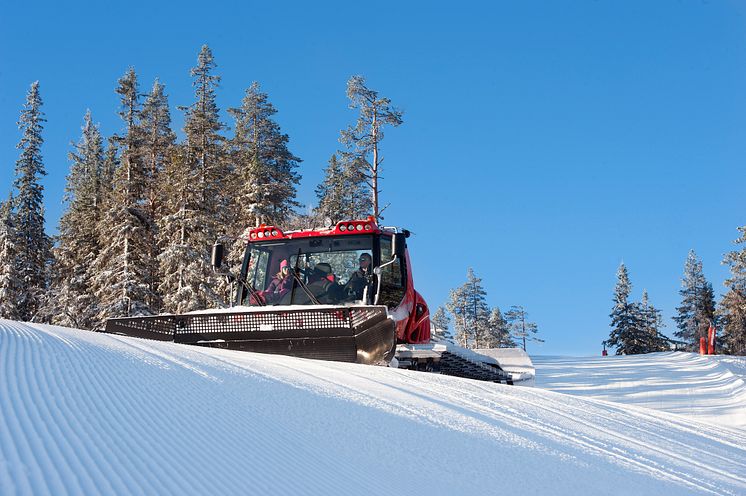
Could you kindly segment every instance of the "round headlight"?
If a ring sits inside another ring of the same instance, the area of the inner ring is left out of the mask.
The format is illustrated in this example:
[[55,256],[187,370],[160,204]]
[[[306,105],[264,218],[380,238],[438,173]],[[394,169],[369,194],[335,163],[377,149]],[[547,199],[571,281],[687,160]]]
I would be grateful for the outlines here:
[[251,233],[251,236],[250,234],[251,239],[256,239],[256,233]]
[[371,225],[369,224],[365,224],[364,230],[365,229],[367,231],[371,230]]
[[363,230],[363,226],[362,224],[358,224],[356,227],[357,232],[358,231],[362,231]]
[[353,231],[354,229],[354,225],[350,224],[347,227],[349,231]]
[[345,224],[339,226],[339,230],[343,232],[346,231],[347,228]]
[[265,236],[265,237],[269,237],[270,235],[270,231],[268,230],[264,232]]
[[276,230],[272,230],[272,236],[278,236],[278,231]]
[[260,231],[257,234],[258,238],[263,238],[264,236],[264,232]]

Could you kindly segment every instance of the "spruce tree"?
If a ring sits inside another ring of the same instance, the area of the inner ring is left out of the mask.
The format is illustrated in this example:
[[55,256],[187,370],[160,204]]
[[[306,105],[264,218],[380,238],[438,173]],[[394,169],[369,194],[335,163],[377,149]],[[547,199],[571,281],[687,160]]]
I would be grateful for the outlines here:
[[51,260],[51,240],[44,231],[43,187],[39,180],[46,174],[41,153],[43,124],[46,120],[41,109],[42,103],[38,81],[32,84],[18,123],[22,136],[17,148],[21,150],[20,156],[16,163],[14,186],[17,192],[15,197],[14,214],[16,234],[16,259],[18,274],[24,289],[18,302],[19,319],[25,321],[34,319],[48,286],[48,265]]
[[725,353],[733,355],[746,355],[746,289],[732,284],[721,300],[720,312],[723,334],[718,341],[722,343],[722,347]]
[[104,212],[98,226],[100,249],[94,265],[95,271],[93,282],[100,309],[97,317],[101,322],[104,318],[137,315],[150,315],[157,311],[157,297],[150,283],[150,238],[153,227],[146,211],[146,191],[147,177],[143,159],[144,134],[141,125],[141,109],[137,78],[132,68],[119,80],[116,91],[121,97],[120,115],[124,123],[124,133],[115,137],[121,152],[121,163],[114,173],[112,190],[103,206]]
[[515,347],[516,344],[511,335],[509,326],[507,321],[498,307],[494,307],[490,312],[489,319],[489,331],[486,342],[486,348],[494,348]]
[[682,299],[681,304],[677,309],[677,315],[672,318],[677,323],[678,331],[674,334],[685,342],[690,350],[698,349],[701,336],[707,339],[707,332],[710,325],[716,324],[715,303],[714,294],[712,286],[706,279],[703,273],[702,263],[697,257],[694,250],[690,250],[685,264],[684,275],[682,282],[682,288],[679,292]]
[[654,307],[649,301],[647,290],[643,290],[642,298],[639,306],[638,315],[639,324],[642,328],[640,333],[644,338],[643,343],[644,353],[667,351],[670,349],[669,344],[669,340],[661,333],[661,329],[664,325],[660,310]]
[[474,339],[473,348],[485,348],[489,347],[489,342],[491,341],[490,312],[491,311],[485,301],[484,304],[479,306],[476,312],[473,316],[474,328]]
[[616,348],[616,354],[636,354],[662,350],[666,348],[666,338],[660,335],[659,330],[661,324],[659,311],[648,304],[646,292],[643,296],[643,303],[629,301],[632,286],[630,282],[626,266],[622,263],[617,272],[617,281],[614,293],[614,304],[610,316],[612,329],[607,344]]
[[519,305],[520,306],[512,306],[510,310],[505,314],[505,318],[511,331],[512,335],[521,340],[523,350],[527,351],[526,344],[527,341],[533,341],[538,343],[542,343],[545,341],[535,336],[538,332],[538,327],[536,323],[528,321],[528,314],[523,307]]
[[118,148],[115,137],[110,137],[107,142],[107,146],[104,153],[104,159],[101,174],[99,179],[101,198],[100,205],[105,205],[109,197],[113,191],[114,176],[121,163],[119,155]]
[[315,215],[321,219],[328,219],[334,224],[339,221],[349,219],[361,219],[371,214],[371,200],[365,185],[365,180],[358,167],[348,161],[339,160],[336,154],[332,154],[326,169],[323,181],[315,190],[319,202]]
[[483,287],[481,278],[476,277],[472,268],[469,268],[467,272],[467,280],[465,285],[466,305],[468,319],[471,323],[474,338],[473,347],[478,348],[484,347],[489,331],[489,308],[486,301],[486,292]]
[[431,340],[441,342],[449,342],[453,340],[453,337],[450,331],[450,318],[443,307],[439,306],[431,318],[432,330]]
[[100,242],[97,231],[102,217],[102,193],[100,180],[104,163],[104,153],[101,134],[94,124],[89,110],[85,115],[81,139],[68,156],[72,163],[66,186],[64,199],[67,207],[60,220],[51,290],[44,306],[44,311],[53,323],[77,328],[90,329],[97,326],[98,302],[94,295],[92,276],[93,265],[100,251]]
[[740,248],[726,254],[723,263],[729,266],[730,276],[724,283],[728,289],[720,304],[720,314],[723,326],[723,333],[722,340],[726,352],[735,355],[746,355],[746,226],[737,228],[741,234],[735,242]]
[[486,292],[481,283],[481,278],[476,277],[472,268],[467,270],[467,280],[461,287],[451,290],[446,307],[453,316],[456,333],[455,339],[464,347],[473,348],[479,348],[485,345],[489,332],[489,308],[486,302]]
[[466,284],[450,290],[449,295],[449,299],[446,305],[447,310],[453,315],[455,332],[454,340],[462,346],[466,348],[473,337],[473,330],[470,324],[467,304]]
[[215,92],[220,80],[219,76],[212,74],[216,66],[210,48],[205,44],[200,52],[197,65],[191,71],[196,102],[182,109],[186,111],[184,128],[186,143],[175,147],[163,173],[162,189],[163,209],[159,223],[159,239],[160,293],[163,297],[164,310],[171,312],[182,312],[224,305],[225,296],[220,289],[220,279],[213,273],[209,258],[209,248],[231,223],[231,208],[235,189],[231,189],[231,171],[225,159],[224,138],[220,135],[223,125],[220,121]]
[[143,149],[144,134],[140,123],[141,115],[141,109],[139,85],[134,68],[129,68],[125,75],[118,80],[118,85],[115,91],[120,95],[121,106],[119,114],[124,123],[124,134],[113,136],[121,151],[121,165],[123,169],[123,181],[119,186],[127,188],[121,192],[128,204],[142,204],[145,197],[146,173],[143,157]]
[[201,230],[204,213],[197,208],[200,204],[199,193],[193,187],[197,180],[200,171],[190,166],[187,146],[175,146],[163,174],[164,214],[159,220],[159,244],[161,251],[158,257],[160,270],[159,291],[163,298],[163,309],[168,312],[179,313],[215,306],[220,300],[220,295],[214,292],[210,283],[212,273],[205,255],[206,248],[199,249],[195,239],[204,244],[207,240]]
[[164,91],[165,87],[156,80],[150,93],[144,102],[141,114],[142,144],[141,150],[144,167],[145,184],[144,197],[145,203],[143,209],[147,227],[146,236],[146,242],[148,253],[146,260],[146,282],[153,297],[151,305],[154,309],[160,309],[162,303],[158,292],[160,269],[158,261],[159,249],[158,220],[163,216],[163,205],[161,199],[162,188],[160,184],[165,166],[171,155],[176,137],[170,127],[171,121],[168,98]]
[[392,105],[390,99],[379,96],[377,91],[368,88],[362,75],[351,76],[347,83],[347,96],[350,101],[349,108],[359,110],[359,116],[356,123],[341,132],[340,142],[347,148],[345,161],[357,168],[358,173],[364,177],[370,189],[371,200],[374,217],[379,220],[385,207],[381,208],[379,201],[380,193],[380,177],[383,158],[381,154],[380,146],[384,136],[383,128],[387,125],[396,127],[402,124],[402,112]]
[[346,196],[345,183],[341,165],[338,160],[336,154],[333,154],[329,160],[328,165],[324,171],[324,178],[321,184],[318,185],[315,191],[318,201],[318,205],[316,209],[316,213],[319,218],[324,219],[328,218],[333,225],[339,221],[348,218],[345,213],[347,205]]
[[223,147],[224,139],[220,132],[224,127],[219,118],[219,109],[216,102],[216,90],[221,78],[213,73],[216,66],[212,52],[207,45],[203,45],[198,56],[198,63],[190,72],[195,90],[195,102],[189,106],[181,108],[186,111],[184,131],[186,136],[187,158],[189,166],[196,171],[196,181],[192,186],[197,194],[195,207],[203,218],[204,225],[202,236],[211,246],[219,225],[227,213],[231,194],[226,187],[226,183],[229,179],[229,170],[224,159]]
[[22,298],[23,287],[17,270],[16,235],[12,209],[13,200],[12,197],[0,204],[0,318],[14,320],[18,320],[20,316],[18,305]]
[[632,287],[629,278],[626,266],[622,262],[617,272],[617,282],[615,287],[613,300],[614,304],[610,316],[612,329],[607,343],[609,346],[616,347],[616,354],[629,354],[629,345],[634,335],[636,323],[634,306],[629,301],[629,297]]
[[241,214],[242,219],[251,220],[256,226],[263,224],[283,225],[295,208],[300,206],[296,199],[297,189],[300,177],[297,171],[300,159],[291,153],[288,147],[289,136],[281,132],[280,127],[273,118],[277,111],[269,100],[268,95],[262,91],[258,83],[254,82],[246,91],[241,107],[229,109],[236,122],[233,143],[236,165],[240,179],[237,197],[237,209]]

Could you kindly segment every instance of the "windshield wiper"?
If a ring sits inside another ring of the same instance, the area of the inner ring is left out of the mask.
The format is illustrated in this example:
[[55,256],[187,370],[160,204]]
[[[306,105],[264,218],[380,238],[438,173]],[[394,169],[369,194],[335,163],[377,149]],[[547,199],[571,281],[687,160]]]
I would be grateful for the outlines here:
[[320,305],[319,301],[313,294],[307,286],[298,275],[299,269],[299,264],[301,259],[302,251],[299,247],[294,270],[292,271],[293,279],[294,277],[291,293],[290,303],[292,304],[294,298],[296,283],[297,282],[307,295],[314,304]]
[[[254,298],[258,305],[263,306],[267,305],[262,298],[262,297],[253,285],[239,275],[237,276],[231,275],[240,285],[249,290],[249,292]],[[237,303],[240,303],[244,296],[240,296],[235,300],[238,300]],[[249,260],[245,263],[251,262],[251,253],[249,253]],[[251,301],[248,302],[251,304]]]
[[267,306],[263,299],[259,292],[254,288],[252,284],[247,281],[239,276],[233,276],[239,283],[249,291],[251,295],[257,303],[258,305],[263,306]]

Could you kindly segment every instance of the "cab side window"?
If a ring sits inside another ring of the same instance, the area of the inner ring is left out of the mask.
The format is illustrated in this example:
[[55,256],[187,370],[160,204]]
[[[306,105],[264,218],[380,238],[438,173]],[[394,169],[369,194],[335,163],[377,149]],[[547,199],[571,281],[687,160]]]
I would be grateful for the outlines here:
[[255,267],[250,267],[250,274],[253,268],[253,277],[251,281],[254,288],[264,289],[269,283],[267,276],[267,268],[269,257],[269,253],[265,251],[261,251],[250,262]]
[[[381,280],[381,294],[379,299],[379,303],[390,307],[399,305],[404,296],[404,283],[401,267],[401,261],[397,259],[394,263],[388,265],[382,269]],[[392,255],[392,243],[391,238],[382,236],[380,240],[380,260],[382,266],[391,261]]]

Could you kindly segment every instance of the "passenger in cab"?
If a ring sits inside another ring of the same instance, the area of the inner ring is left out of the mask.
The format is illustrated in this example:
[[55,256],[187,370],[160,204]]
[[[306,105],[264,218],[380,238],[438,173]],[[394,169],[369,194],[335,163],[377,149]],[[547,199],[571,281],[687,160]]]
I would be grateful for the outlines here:
[[316,264],[314,268],[309,275],[307,287],[322,304],[338,303],[343,295],[343,288],[336,282],[336,278],[329,263],[322,262]]
[[290,271],[288,260],[282,260],[280,264],[280,270],[274,277],[267,288],[264,292],[265,301],[270,304],[279,302],[292,288],[293,277]]

